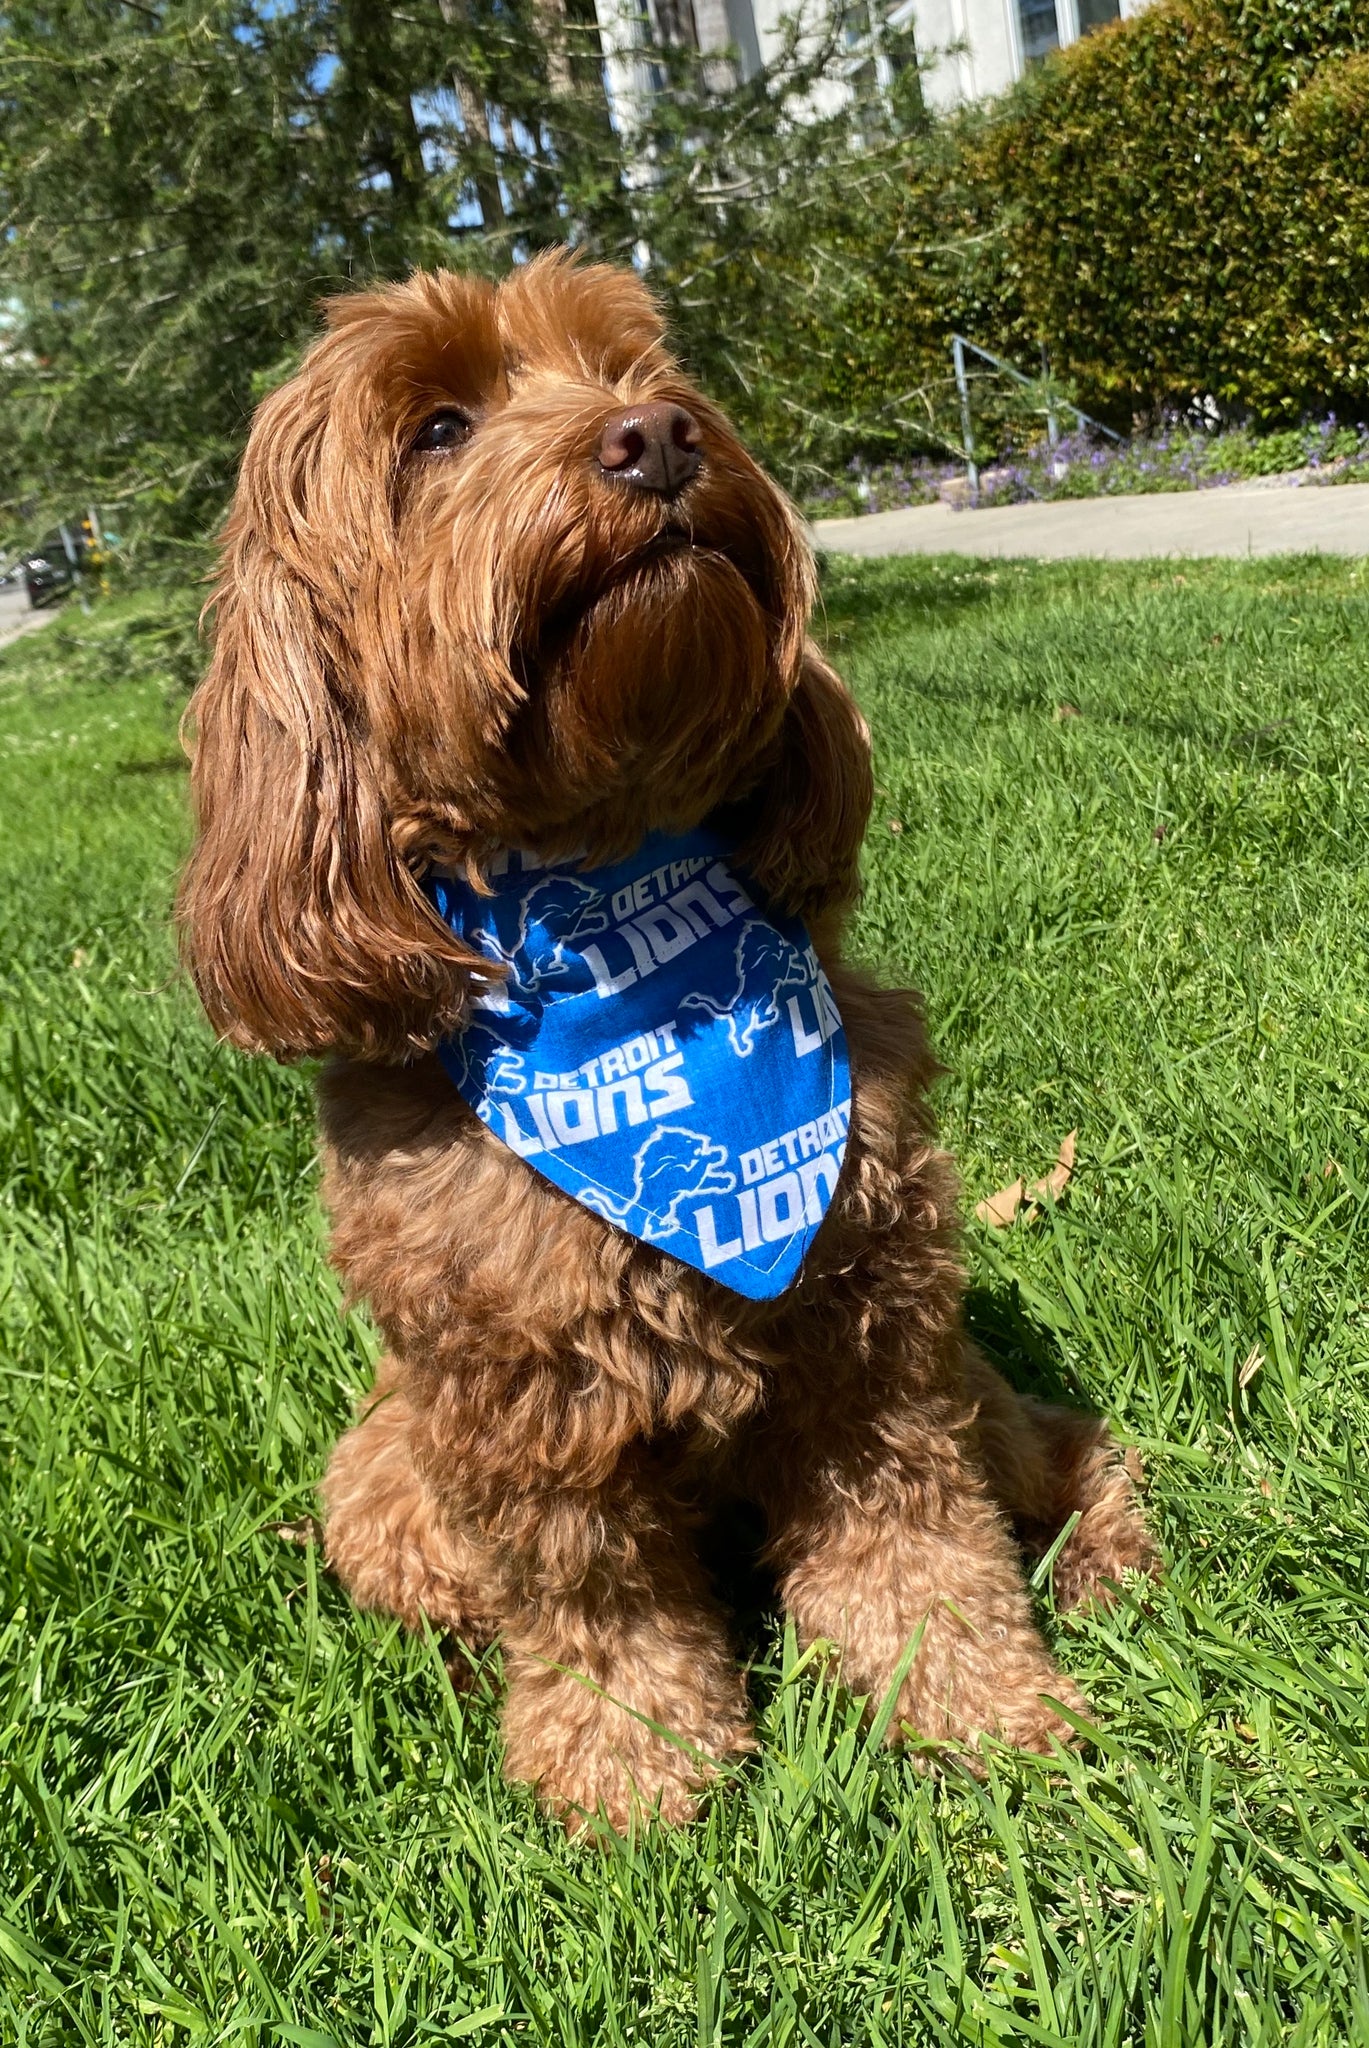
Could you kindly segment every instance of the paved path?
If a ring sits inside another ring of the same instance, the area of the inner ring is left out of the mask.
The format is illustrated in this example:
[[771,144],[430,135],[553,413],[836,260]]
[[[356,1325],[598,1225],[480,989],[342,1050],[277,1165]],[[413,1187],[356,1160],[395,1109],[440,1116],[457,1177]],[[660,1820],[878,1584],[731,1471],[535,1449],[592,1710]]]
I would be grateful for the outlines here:
[[823,551],[863,556],[952,553],[985,557],[1102,558],[1240,556],[1312,551],[1341,555],[1369,555],[1369,484],[1276,489],[1232,485],[1203,491],[1032,503],[973,511],[955,511],[941,504],[815,523],[811,531]]
[[0,590],[0,647],[49,622],[62,607],[56,606],[34,611],[30,606],[24,589],[21,584],[17,590],[8,586]]
[[[861,556],[950,553],[984,557],[1025,557],[1038,559],[1239,556],[1311,551],[1342,555],[1369,555],[1369,484],[1270,489],[1256,486],[1231,486],[1201,491],[1037,503],[960,512],[939,504],[853,518],[816,522],[810,531],[823,551]],[[0,588],[0,647],[47,623],[61,607],[31,611],[22,588]]]

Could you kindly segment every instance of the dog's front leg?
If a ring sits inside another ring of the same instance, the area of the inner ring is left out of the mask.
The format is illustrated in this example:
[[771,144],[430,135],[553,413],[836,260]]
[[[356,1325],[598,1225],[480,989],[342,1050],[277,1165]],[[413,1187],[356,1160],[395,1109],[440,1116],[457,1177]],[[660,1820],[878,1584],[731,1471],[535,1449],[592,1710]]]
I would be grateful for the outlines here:
[[504,1718],[507,1775],[534,1784],[543,1800],[574,1831],[600,1811],[618,1831],[656,1811],[665,1821],[685,1821],[719,1758],[748,1744],[745,1690],[720,1614],[687,1543],[670,1532],[668,1502],[652,1500],[639,1483],[619,1479],[600,1490],[550,1489],[501,1505],[484,1524],[503,1590],[505,1660],[509,1689]]
[[535,1504],[533,1540],[516,1565],[526,1590],[503,1631],[508,1690],[503,1726],[508,1777],[528,1780],[572,1831],[599,1811],[621,1832],[633,1818],[657,1814],[665,1821],[687,1821],[720,1756],[749,1746],[745,1691],[720,1615],[692,1558],[661,1531],[632,1530],[637,1517],[626,1503],[561,1496]]
[[1068,1740],[1069,1729],[1045,1698],[1083,1707],[1073,1683],[1056,1669],[1033,1621],[1020,1558],[974,1458],[970,1411],[951,1398],[928,1398],[904,1410],[862,1402],[854,1390],[843,1414],[825,1416],[823,1427],[774,1446],[765,1461],[772,1555],[780,1569],[782,1597],[804,1641],[826,1639],[839,1649],[842,1680],[877,1706],[885,1697],[911,1644],[917,1643],[890,1722],[891,1740],[908,1731],[932,1742],[976,1743],[986,1733],[1023,1748],[1045,1750],[1052,1736]]
[[450,1368],[416,1375],[411,1439],[416,1467],[464,1551],[477,1555],[480,1592],[503,1643],[508,1690],[504,1719],[507,1776],[535,1785],[543,1801],[575,1831],[600,1812],[620,1831],[637,1815],[684,1821],[720,1757],[749,1744],[745,1688],[723,1621],[694,1548],[694,1513],[642,1431],[642,1405],[621,1373],[627,1346],[612,1357],[621,1375],[586,1374],[582,1358],[565,1356],[548,1343],[537,1353],[498,1352],[465,1330],[447,1340]]
[[416,1632],[426,1621],[475,1645],[487,1644],[495,1630],[482,1582],[485,1563],[478,1548],[463,1536],[414,1465],[414,1406],[401,1369],[389,1358],[381,1365],[374,1387],[359,1405],[359,1419],[337,1443],[320,1489],[325,1515],[325,1548],[328,1564],[359,1607],[394,1614]]

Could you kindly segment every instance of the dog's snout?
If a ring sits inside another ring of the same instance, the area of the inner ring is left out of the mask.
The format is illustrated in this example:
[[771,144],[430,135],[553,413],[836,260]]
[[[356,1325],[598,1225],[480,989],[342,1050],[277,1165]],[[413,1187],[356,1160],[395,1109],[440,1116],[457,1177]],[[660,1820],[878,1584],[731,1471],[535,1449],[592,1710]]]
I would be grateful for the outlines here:
[[599,466],[608,475],[635,488],[669,497],[675,495],[699,471],[702,434],[696,419],[682,406],[667,402],[653,402],[625,409],[609,417],[602,430],[596,452]]

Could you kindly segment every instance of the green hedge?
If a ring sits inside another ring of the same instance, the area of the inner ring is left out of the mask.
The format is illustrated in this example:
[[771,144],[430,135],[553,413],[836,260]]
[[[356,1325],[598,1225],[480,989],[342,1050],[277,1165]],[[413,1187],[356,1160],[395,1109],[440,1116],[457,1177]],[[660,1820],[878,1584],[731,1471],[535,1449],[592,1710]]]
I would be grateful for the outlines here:
[[[692,315],[697,327],[728,336],[728,359],[746,371],[725,394],[769,459],[790,476],[858,450],[877,455],[956,442],[960,433],[948,344],[955,328],[1033,368],[1044,342],[1052,367],[1086,407],[1117,424],[1210,397],[1226,417],[1269,428],[1333,409],[1350,418],[1369,418],[1369,0],[1163,0],[1139,16],[1094,34],[1048,60],[994,107],[909,125],[861,165],[843,165],[779,197],[746,261],[719,266],[715,298]],[[992,397],[984,390],[982,436],[992,438]]]
[[[996,105],[937,120],[922,103],[915,66],[898,72],[889,92],[813,111],[845,57],[792,58],[787,101],[771,75],[721,97],[676,54],[653,106],[652,177],[627,189],[598,115],[576,144],[570,127],[518,191],[529,222],[518,248],[570,231],[588,252],[621,260],[643,247],[683,354],[787,484],[810,489],[854,453],[884,457],[958,446],[961,427],[949,359],[953,329],[1034,368],[1041,346],[1083,405],[1117,423],[1210,396],[1227,416],[1276,427],[1329,409],[1369,418],[1369,0],[1164,0],[1052,57]],[[355,50],[331,88],[317,87],[317,54],[336,7],[268,9],[269,34],[243,42],[231,0],[164,0],[150,34],[147,12],[26,3],[0,12],[0,217],[0,294],[30,307],[18,345],[0,353],[0,525],[41,531],[51,512],[90,498],[117,508],[121,532],[193,535],[218,516],[253,395],[281,372],[312,327],[311,301],[330,287],[435,261],[498,270],[511,261],[509,238],[454,236],[449,173],[397,183],[371,175],[378,106],[409,109],[447,36],[440,10],[381,11],[400,39],[367,86]],[[1009,427],[1003,382],[976,395],[981,448]],[[533,9],[523,55],[539,43]]]
[[921,122],[910,133],[884,138],[854,161],[834,163],[781,190],[749,240],[720,254],[701,291],[695,263],[685,289],[658,271],[654,280],[665,292],[673,331],[706,383],[716,389],[769,462],[791,483],[813,481],[853,450],[882,454],[943,447],[943,435],[957,436],[948,336],[952,328],[993,333],[1000,318],[1001,295],[992,267],[984,260],[985,206],[992,199],[956,125]]
[[1008,100],[989,133],[989,173],[1007,209],[1007,284],[1002,315],[1019,336],[1040,337],[1089,403],[1123,413],[1210,394],[1225,411],[1272,423],[1331,405],[1362,409],[1369,397],[1369,14],[1361,0],[1170,1],[1062,52]]

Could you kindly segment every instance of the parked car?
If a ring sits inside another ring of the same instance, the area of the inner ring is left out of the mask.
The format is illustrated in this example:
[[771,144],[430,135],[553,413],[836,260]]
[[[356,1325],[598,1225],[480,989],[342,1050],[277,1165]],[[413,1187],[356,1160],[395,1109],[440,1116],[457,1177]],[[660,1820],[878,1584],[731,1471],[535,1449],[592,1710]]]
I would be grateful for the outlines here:
[[103,539],[95,511],[66,522],[46,535],[36,550],[22,560],[22,573],[30,605],[38,608],[69,593],[83,574],[98,574],[103,560]]
[[39,608],[68,593],[74,586],[77,573],[76,563],[68,552],[61,531],[57,530],[45,537],[39,549],[25,557],[22,565],[24,582],[30,606]]

